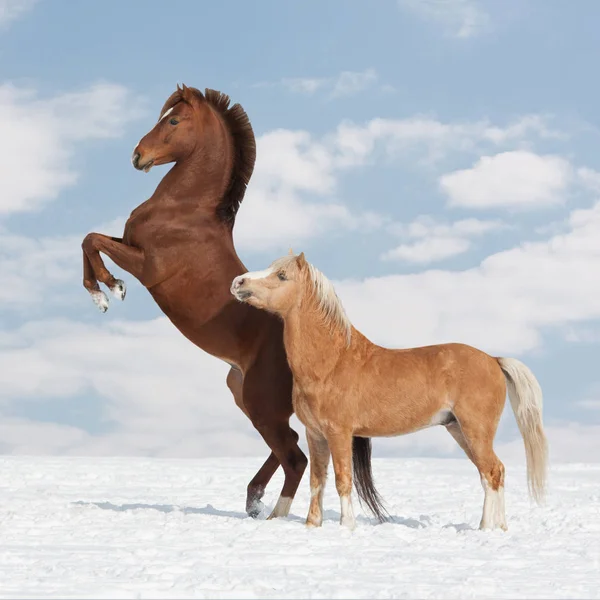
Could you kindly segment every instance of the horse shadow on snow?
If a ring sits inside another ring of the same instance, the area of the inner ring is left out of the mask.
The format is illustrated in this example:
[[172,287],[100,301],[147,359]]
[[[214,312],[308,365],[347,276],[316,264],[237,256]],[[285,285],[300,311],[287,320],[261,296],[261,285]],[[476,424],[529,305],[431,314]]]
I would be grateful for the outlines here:
[[[107,501],[101,502],[94,502],[76,501],[71,504],[86,507],[95,507],[102,510],[117,512],[140,510],[154,510],[166,514],[177,512],[194,515],[204,515],[240,519],[248,519],[250,518],[245,512],[231,511],[218,509],[209,504],[204,507],[194,507],[163,504],[130,503],[116,504]],[[383,524],[399,525],[413,529],[422,529],[435,526],[428,515],[420,515],[418,518],[391,516]],[[445,529],[454,529],[458,532],[476,529],[466,523],[449,523],[441,527]],[[323,514],[324,521],[340,522],[340,513],[332,510],[326,510]],[[380,525],[377,521],[362,515],[356,515],[357,522],[367,525]],[[291,514],[284,520],[304,523],[305,519],[295,515]],[[266,520],[266,515],[270,512],[264,508],[258,520]]]

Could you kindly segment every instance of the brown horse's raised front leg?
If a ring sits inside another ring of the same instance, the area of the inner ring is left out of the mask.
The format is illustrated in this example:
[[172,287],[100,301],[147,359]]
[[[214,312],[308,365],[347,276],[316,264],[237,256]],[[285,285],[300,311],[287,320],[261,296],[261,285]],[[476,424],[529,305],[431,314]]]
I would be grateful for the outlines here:
[[98,281],[105,283],[114,296],[121,300],[125,299],[126,287],[123,281],[114,277],[107,269],[100,255],[101,251],[120,267],[141,281],[144,262],[144,252],[140,249],[124,244],[121,238],[111,237],[96,233],[90,233],[84,239],[82,244],[83,254],[84,286],[91,295],[93,300],[103,313],[108,309],[108,298],[104,292],[99,289]]

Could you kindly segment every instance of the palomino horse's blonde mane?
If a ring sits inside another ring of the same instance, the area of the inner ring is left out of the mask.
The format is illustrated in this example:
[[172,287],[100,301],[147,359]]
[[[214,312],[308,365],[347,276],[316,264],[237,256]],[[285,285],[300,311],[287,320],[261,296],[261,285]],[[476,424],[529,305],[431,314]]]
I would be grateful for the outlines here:
[[[325,322],[333,328],[340,328],[345,334],[348,346],[350,343],[352,326],[348,317],[331,281],[320,271],[313,265],[307,262],[306,263],[308,278],[310,284],[319,309]],[[293,255],[287,255],[274,262],[272,266],[273,272],[282,269],[286,269],[297,257]]]

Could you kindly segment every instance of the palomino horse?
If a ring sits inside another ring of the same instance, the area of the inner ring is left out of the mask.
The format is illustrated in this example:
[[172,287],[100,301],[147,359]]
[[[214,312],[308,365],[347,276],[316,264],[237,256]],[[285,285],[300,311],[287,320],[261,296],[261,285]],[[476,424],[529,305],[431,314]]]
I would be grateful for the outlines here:
[[[294,381],[293,401],[296,414],[306,427],[310,458],[311,503],[307,519],[308,526],[320,526],[322,522],[322,503],[330,453],[333,459],[336,484],[341,503],[341,524],[354,527],[355,522],[351,501],[352,480],[351,467],[352,436],[391,436],[405,434],[434,425],[444,425],[478,469],[485,495],[480,528],[506,528],[504,497],[504,466],[493,451],[493,440],[505,402],[507,387],[510,400],[525,446],[530,494],[539,502],[543,496],[546,471],[547,445],[542,423],[542,393],[536,378],[524,364],[512,358],[495,358],[475,348],[461,344],[444,344],[398,350],[383,348],[371,342],[350,323],[330,281],[304,258],[304,253],[277,259],[267,270],[239,275],[232,281],[231,292],[240,301],[279,315],[284,320],[284,342]],[[367,502],[378,517],[382,518],[381,502],[372,488]]]
[[[256,517],[262,508],[260,500],[267,484],[281,463],[285,476],[282,493],[270,517],[286,516],[307,464],[307,458],[297,445],[298,435],[288,426],[292,411],[292,380],[283,345],[281,323],[278,318],[235,301],[229,293],[231,279],[247,271],[234,250],[232,234],[235,217],[254,168],[256,153],[255,138],[247,115],[239,104],[229,107],[229,96],[207,88],[205,94],[184,85],[171,95],[162,108],[158,122],[134,149],[132,159],[134,168],[147,172],[155,165],[175,163],[159,184],[152,197],[133,210],[125,226],[122,239],[95,233],[88,234],[83,242],[84,285],[102,312],[108,309],[108,298],[97,282],[104,283],[118,299],[125,299],[125,284],[111,275],[105,267],[100,252],[106,255],[145,286],[161,309],[180,331],[196,345],[231,365],[227,383],[239,407],[250,419],[273,452],[248,485],[246,511]],[[371,449],[363,444],[363,453]]]

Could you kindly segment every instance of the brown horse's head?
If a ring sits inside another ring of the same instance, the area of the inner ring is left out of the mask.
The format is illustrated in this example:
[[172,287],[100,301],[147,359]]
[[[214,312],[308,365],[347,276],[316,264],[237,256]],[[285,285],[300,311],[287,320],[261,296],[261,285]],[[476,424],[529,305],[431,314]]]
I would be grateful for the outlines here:
[[[138,143],[132,154],[132,164],[136,169],[148,172],[153,166],[183,161],[193,155],[198,157],[195,168],[203,178],[202,185],[204,190],[214,187],[218,192],[217,213],[222,220],[232,223],[243,198],[255,165],[256,149],[254,134],[249,119],[239,103],[229,107],[230,98],[225,94],[208,88],[203,95],[198,89],[182,85],[170,96],[161,110],[158,122]],[[207,177],[214,178],[214,186],[207,186]]]
[[201,125],[211,125],[209,121],[217,118],[208,107],[202,95],[196,90],[184,86],[173,93],[162,108],[158,122],[140,141],[134,149],[132,157],[132,163],[135,168],[147,172],[154,166],[181,161],[193,153],[199,142]]

